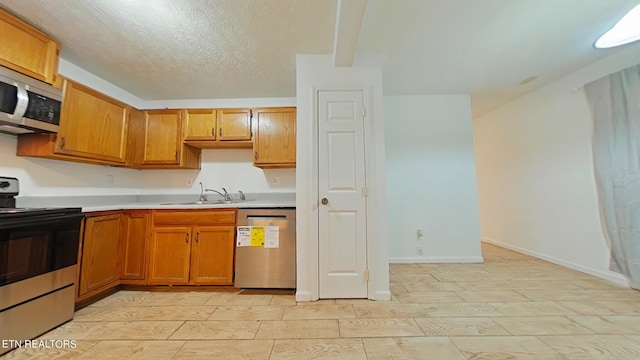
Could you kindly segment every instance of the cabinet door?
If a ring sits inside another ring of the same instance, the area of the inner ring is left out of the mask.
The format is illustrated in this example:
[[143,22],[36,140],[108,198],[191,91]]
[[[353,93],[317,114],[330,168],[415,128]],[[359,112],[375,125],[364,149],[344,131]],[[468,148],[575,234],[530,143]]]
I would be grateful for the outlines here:
[[108,161],[125,164],[126,158],[126,153],[129,107],[125,104],[112,99],[85,86],[66,80],[64,88],[64,97],[61,112],[60,128],[58,134],[55,153]]
[[121,232],[121,214],[111,215],[88,217],[85,222],[80,275],[79,296],[89,292],[111,284],[117,285],[120,276],[119,261],[118,263]]
[[7,67],[39,80],[52,84],[56,82],[58,67],[59,44],[41,32],[26,24],[0,8],[0,32],[2,40],[0,43],[0,65]]
[[143,156],[141,164],[179,164],[180,160],[182,145],[182,119],[180,110],[154,110],[145,112],[144,141]]
[[156,227],[153,232],[149,252],[149,257],[148,284],[188,284],[189,280],[189,270],[191,239],[191,227]]
[[218,112],[218,120],[217,122],[219,130],[218,139],[221,141],[251,140],[251,109],[220,109]]
[[213,109],[189,109],[184,111],[185,131],[185,140],[216,140],[216,120],[217,112]]
[[258,109],[255,111],[256,121],[256,132],[254,140],[254,165],[260,167],[295,167],[296,157],[296,108],[271,108],[269,109]]
[[144,280],[146,272],[145,255],[145,251],[147,244],[149,221],[150,217],[148,211],[128,211],[124,216],[124,223],[125,233],[123,241],[122,272],[121,279],[128,280]]
[[231,285],[233,282],[233,270],[235,241],[235,226],[208,226],[194,228],[194,241],[192,245],[191,267],[190,284],[204,284]]

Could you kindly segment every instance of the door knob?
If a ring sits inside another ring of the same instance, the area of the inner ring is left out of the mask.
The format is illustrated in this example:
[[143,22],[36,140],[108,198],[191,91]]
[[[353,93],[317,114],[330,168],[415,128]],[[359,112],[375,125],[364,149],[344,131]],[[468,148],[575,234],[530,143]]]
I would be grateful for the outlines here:
[[328,200],[327,198],[323,198],[322,197],[321,202],[323,205],[327,205],[328,204]]

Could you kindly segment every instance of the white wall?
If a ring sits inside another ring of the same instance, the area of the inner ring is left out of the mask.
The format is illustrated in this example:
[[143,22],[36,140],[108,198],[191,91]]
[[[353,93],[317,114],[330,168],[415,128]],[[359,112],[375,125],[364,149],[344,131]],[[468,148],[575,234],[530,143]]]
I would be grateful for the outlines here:
[[609,259],[607,247],[601,229],[593,169],[591,140],[592,126],[591,115],[581,85],[638,63],[640,56],[640,45],[636,45],[583,68],[473,120],[480,205],[481,231],[484,240],[536,256],[607,279],[625,283],[621,276],[608,270]]
[[368,106],[365,135],[367,138],[367,185],[370,194],[367,199],[368,223],[368,267],[370,272],[369,297],[373,299],[386,300],[390,299],[388,271],[388,234],[386,212],[386,191],[384,166],[384,131],[382,101],[382,76],[380,67],[334,67],[332,55],[297,55],[297,63],[297,153],[296,185],[297,227],[297,285],[296,300],[307,301],[318,299],[318,194],[317,181],[318,177],[317,162],[317,108],[315,103],[317,90],[352,90],[365,89],[365,106]]
[[[387,191],[389,222],[389,250],[390,262],[482,262],[480,243],[480,233],[470,101],[469,95],[437,95],[433,96],[384,96]],[[424,229],[424,238],[418,242],[416,234],[418,228]],[[422,247],[422,256],[417,251],[418,247]]]
[[115,85],[89,72],[66,60],[61,57],[59,67],[59,73],[68,78],[83,84],[134,107],[138,109],[158,109],[171,108],[175,109],[186,108],[235,108],[258,107],[279,107],[296,106],[296,97],[272,98],[208,99],[173,99],[151,100],[142,99]]
[[[16,156],[17,137],[0,134],[0,176],[7,176],[19,178],[21,187],[20,196],[103,195],[172,194],[199,194],[200,188],[198,182],[202,181],[205,187],[219,189],[224,186],[230,192],[241,190],[246,193],[295,192],[295,169],[260,169],[252,165],[252,151],[248,149],[216,149],[202,150],[202,170],[137,170],[131,169]],[[279,184],[273,184],[274,177],[279,178]],[[187,179],[192,179],[192,185],[187,185]],[[109,184],[109,176],[113,178],[113,184]]]
[[[19,178],[21,182],[21,196],[97,195],[130,194],[149,194],[168,193],[173,194],[200,193],[198,182],[202,181],[205,186],[213,188],[225,187],[229,191],[241,190],[248,193],[261,192],[295,192],[295,169],[272,169],[263,170],[252,165],[252,151],[247,149],[211,149],[203,150],[201,170],[137,170],[112,167],[15,156],[17,139],[13,137],[0,134],[0,176],[10,176]],[[138,108],[157,108],[172,107],[176,108],[199,107],[296,106],[295,98],[165,100],[151,101],[143,100],[61,58],[59,71],[62,75],[84,84],[112,97]],[[107,175],[113,176],[115,183],[109,184]],[[279,177],[279,184],[273,184],[273,177]],[[193,185],[186,185],[189,178],[193,179]]]
[[[140,194],[179,194],[190,193],[197,194],[200,190],[199,182],[202,182],[205,188],[211,188],[219,190],[223,187],[230,192],[241,190],[246,193],[285,192],[295,192],[295,169],[260,169],[252,165],[252,157],[253,153],[251,149],[209,149],[202,152],[202,170],[143,170],[139,171]],[[187,186],[187,178],[193,179],[193,186]],[[279,184],[273,184],[273,177],[279,177]]]
[[[129,195],[136,194],[139,184],[135,170],[95,165],[83,164],[52,160],[16,156],[17,137],[0,134],[0,176],[17,177],[20,181],[20,196],[49,196],[72,195]],[[113,175],[116,180],[113,185],[107,183],[107,175]]]
[[62,58],[60,58],[58,72],[63,76],[85,85],[134,107],[139,109],[143,108],[145,101],[121,88],[93,74]]

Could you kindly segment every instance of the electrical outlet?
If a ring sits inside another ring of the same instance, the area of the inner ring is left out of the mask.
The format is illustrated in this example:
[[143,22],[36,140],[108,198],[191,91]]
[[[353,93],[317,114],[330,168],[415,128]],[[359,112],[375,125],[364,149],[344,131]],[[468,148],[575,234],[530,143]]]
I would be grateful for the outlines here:
[[193,185],[193,178],[187,178],[187,186],[189,186]]
[[422,240],[424,237],[424,230],[422,228],[418,228],[416,234],[416,239],[418,240]]
[[274,184],[275,185],[280,184],[280,177],[278,176],[274,176],[272,179],[272,184]]
[[422,256],[423,254],[423,252],[422,247],[417,247],[416,249],[417,255]]
[[107,179],[107,184],[109,185],[113,185],[115,182],[114,175],[106,175]]

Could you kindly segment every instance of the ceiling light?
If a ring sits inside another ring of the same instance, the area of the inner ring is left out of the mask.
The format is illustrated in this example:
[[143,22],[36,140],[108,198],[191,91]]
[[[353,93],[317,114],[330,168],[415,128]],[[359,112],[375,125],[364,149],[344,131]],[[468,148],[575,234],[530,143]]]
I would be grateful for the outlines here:
[[608,31],[597,40],[594,45],[595,48],[609,48],[622,45],[640,40],[640,5],[637,5],[615,24],[613,28]]

